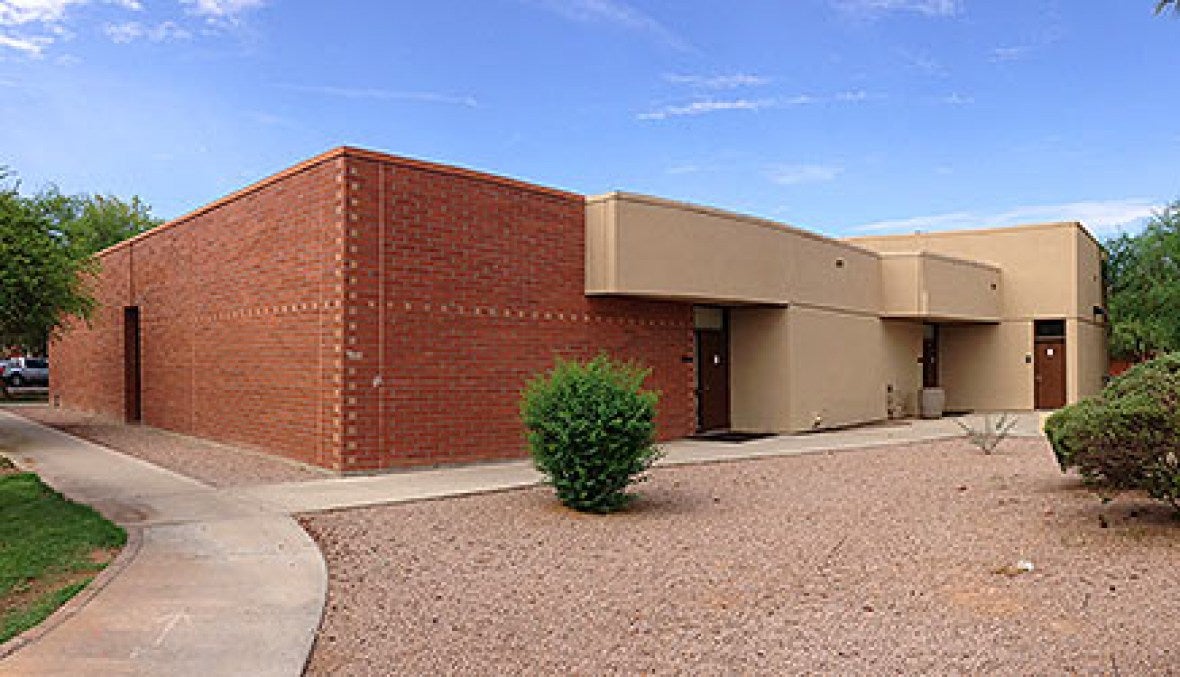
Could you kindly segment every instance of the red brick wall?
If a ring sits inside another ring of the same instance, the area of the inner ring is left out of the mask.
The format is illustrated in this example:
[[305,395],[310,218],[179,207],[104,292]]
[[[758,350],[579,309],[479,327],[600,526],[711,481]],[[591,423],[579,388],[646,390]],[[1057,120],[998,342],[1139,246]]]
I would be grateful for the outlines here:
[[552,366],[555,356],[588,358],[604,350],[616,358],[632,359],[654,369],[647,386],[662,391],[658,423],[663,439],[691,434],[695,426],[692,365],[681,360],[693,350],[692,310],[688,304],[588,298],[584,295],[584,200],[579,196],[382,156],[364,154],[350,157],[346,246],[345,470],[521,457],[525,452],[518,410],[520,389],[531,376]]
[[95,293],[103,304],[89,327],[78,325],[52,345],[53,393],[66,406],[121,418],[123,410],[123,306],[139,305],[142,321],[144,423],[252,447],[343,471],[521,457],[525,452],[518,412],[519,392],[529,377],[552,366],[555,356],[589,358],[601,351],[651,367],[648,387],[662,391],[658,422],[662,439],[688,435],[694,430],[693,366],[681,360],[693,350],[691,305],[665,302],[587,298],[584,294],[584,200],[579,196],[466,171],[348,149],[314,159],[105,253]]
[[103,267],[94,288],[101,305],[88,327],[79,321],[50,347],[53,370],[52,394],[62,405],[115,418],[123,417],[123,307],[140,306],[143,423],[223,441],[254,446],[304,462],[339,467],[339,341],[342,293],[338,259],[342,249],[342,157],[323,156],[99,255]]

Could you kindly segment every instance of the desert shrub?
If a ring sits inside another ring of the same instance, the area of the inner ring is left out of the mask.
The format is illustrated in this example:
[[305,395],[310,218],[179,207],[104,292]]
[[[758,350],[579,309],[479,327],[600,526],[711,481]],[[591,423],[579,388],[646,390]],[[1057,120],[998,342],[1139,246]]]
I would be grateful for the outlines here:
[[1154,498],[1167,502],[1180,512],[1180,354],[1171,354],[1136,366],[1116,378],[1096,396],[1059,410],[1046,421],[1045,430],[1062,471],[1076,469],[1085,479],[1100,488],[1113,490],[1144,489]]
[[642,385],[649,371],[633,365],[619,363],[601,355],[588,363],[559,360],[550,372],[534,377],[522,394],[521,411],[534,464],[544,474],[563,504],[579,511],[605,513],[621,509],[632,497],[625,492],[628,486],[643,479],[643,474],[660,455],[654,444],[657,393],[643,390]]

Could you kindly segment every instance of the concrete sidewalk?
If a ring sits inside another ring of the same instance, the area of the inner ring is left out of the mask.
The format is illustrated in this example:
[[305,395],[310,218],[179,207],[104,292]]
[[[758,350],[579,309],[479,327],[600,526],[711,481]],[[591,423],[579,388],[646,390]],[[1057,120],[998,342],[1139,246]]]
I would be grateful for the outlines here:
[[185,477],[0,411],[0,447],[19,467],[37,472],[44,481],[74,500],[89,504],[127,529],[140,531],[140,549],[123,570],[75,614],[29,645],[0,661],[0,675],[300,675],[315,637],[326,593],[326,568],[318,548],[291,517],[236,498]]
[[[300,513],[397,503],[498,491],[538,485],[542,478],[529,461],[508,462],[451,468],[405,471],[383,475],[340,478],[229,489],[228,493],[248,502],[261,504],[279,512]],[[660,445],[667,453],[656,467],[736,461],[937,440],[963,436],[963,431],[952,419],[899,421],[840,430],[772,437],[741,443],[732,443],[703,440],[680,440]],[[1016,414],[1018,420],[1013,436],[1040,436],[1043,415],[1035,411]],[[978,428],[983,423],[983,415],[972,415],[959,419]]]

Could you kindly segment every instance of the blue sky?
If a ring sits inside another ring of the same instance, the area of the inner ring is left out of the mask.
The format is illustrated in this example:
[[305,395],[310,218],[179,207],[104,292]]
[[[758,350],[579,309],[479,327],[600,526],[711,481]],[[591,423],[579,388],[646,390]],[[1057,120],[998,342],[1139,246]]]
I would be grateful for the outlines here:
[[174,217],[321,151],[347,144],[484,170],[589,194],[617,189],[648,193],[750,213],[837,235],[1081,219],[1100,235],[1133,228],[1153,209],[1180,196],[1180,17],[1152,15],[1154,0],[741,0],[451,0],[374,2],[287,0],[0,0],[0,163],[17,170],[29,189],[54,181],[65,190],[141,195],[163,217]]

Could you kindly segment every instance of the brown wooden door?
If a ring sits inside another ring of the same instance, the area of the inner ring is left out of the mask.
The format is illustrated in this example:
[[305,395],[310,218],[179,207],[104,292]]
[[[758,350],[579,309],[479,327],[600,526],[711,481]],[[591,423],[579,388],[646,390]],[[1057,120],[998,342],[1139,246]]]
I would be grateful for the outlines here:
[[1034,375],[1035,405],[1036,409],[1056,409],[1065,405],[1066,393],[1065,341],[1061,339],[1038,340],[1035,345]]
[[730,396],[729,383],[728,342],[726,332],[718,330],[696,330],[697,344],[698,425],[701,431],[724,430],[730,428]]

